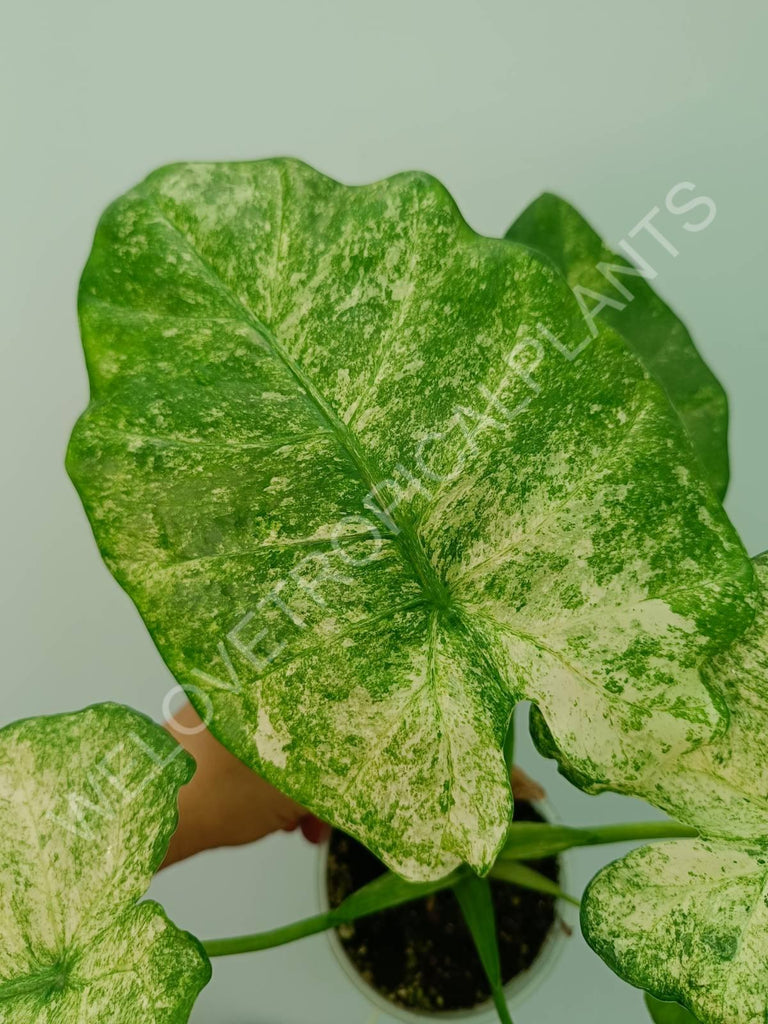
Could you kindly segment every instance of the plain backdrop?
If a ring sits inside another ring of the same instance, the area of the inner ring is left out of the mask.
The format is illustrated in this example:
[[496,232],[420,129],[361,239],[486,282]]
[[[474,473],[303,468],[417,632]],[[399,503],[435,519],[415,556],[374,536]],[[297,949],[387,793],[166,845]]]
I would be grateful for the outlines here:
[[[768,547],[765,384],[768,379],[766,141],[768,7],[759,1],[653,0],[631,4],[607,0],[437,2],[356,0],[259,2],[17,0],[4,8],[1,70],[2,362],[2,471],[0,612],[2,624],[2,722],[112,698],[157,716],[170,679],[133,607],[104,569],[62,462],[68,434],[88,398],[75,314],[76,285],[98,215],[106,204],[156,166],[167,161],[296,155],[348,183],[366,182],[409,167],[428,170],[444,181],[476,230],[499,235],[538,192],[548,188],[567,196],[615,243],[679,181],[690,181],[717,201],[717,219],[705,233],[674,236],[681,255],[659,261],[659,289],[686,321],[731,398],[732,485],[727,507],[751,554]],[[317,906],[317,854],[294,835],[275,837],[254,848],[206,855],[162,875],[152,889],[178,923],[203,937],[261,929],[312,912]],[[380,1019],[340,971],[323,935],[291,947],[221,962],[193,1017],[195,1024],[367,1024]],[[613,976],[575,934],[546,984],[515,1010],[516,1024],[542,1024],[563,1017],[586,1024],[640,1024],[646,1020],[640,996]],[[546,784],[559,819],[584,823],[653,816],[648,808],[610,795],[591,799],[571,789],[523,743],[520,758]],[[576,891],[615,849],[571,856],[569,885]]]

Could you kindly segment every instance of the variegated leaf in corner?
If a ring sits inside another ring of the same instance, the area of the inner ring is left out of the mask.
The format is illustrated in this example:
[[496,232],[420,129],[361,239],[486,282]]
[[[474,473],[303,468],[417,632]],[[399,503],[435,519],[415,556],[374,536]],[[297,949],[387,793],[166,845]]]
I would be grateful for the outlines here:
[[109,566],[136,603],[166,661],[223,744],[295,799],[360,839],[400,874],[411,879],[438,878],[462,860],[485,873],[504,841],[512,805],[502,745],[514,701],[528,697],[540,707],[564,757],[590,785],[642,792],[661,756],[675,757],[717,729],[719,710],[698,676],[699,661],[743,631],[750,620],[751,565],[705,481],[672,407],[619,337],[603,326],[585,349],[579,305],[563,279],[526,248],[475,235],[440,184],[424,174],[404,174],[373,185],[347,188],[293,160],[177,166],[162,168],[111,206],[102,219],[82,281],[78,306],[93,398],[73,434],[67,462]]
[[211,968],[197,940],[176,928],[155,902],[138,902],[162,860],[177,820],[177,793],[195,769],[192,761],[164,731],[144,717],[122,706],[104,704],[76,713],[21,721],[0,729],[0,1024],[184,1024],[199,991],[208,981]]
[[708,743],[697,748],[660,770],[646,798],[683,822],[695,826],[706,838],[734,840],[768,849],[768,753],[765,746],[768,733],[768,555],[761,555],[754,563],[760,589],[755,597],[756,617],[743,637],[704,666],[703,678],[728,708],[727,726]]
[[686,1006],[702,1024],[765,1024],[768,1014],[768,859],[764,852],[747,852],[732,845],[694,840],[680,840],[640,848],[602,870],[591,883],[582,902],[582,930],[589,944],[622,978],[664,1000],[672,1000]]
[[659,774],[652,799],[699,829],[706,840],[672,842],[640,849],[600,872],[585,895],[582,920],[588,941],[621,976],[663,998],[676,999],[687,1006],[706,1024],[763,1024],[768,1017],[768,760],[765,743],[768,729],[768,560],[765,555],[756,560],[757,575],[764,589],[757,616],[745,636],[707,666],[706,677],[728,703],[729,725],[712,743],[699,747]]
[[724,725],[711,740],[674,759],[661,762],[644,795],[647,799],[682,822],[694,826],[705,838],[741,841],[749,845],[768,847],[768,760],[764,740],[768,732],[768,553],[753,560],[759,588],[753,598],[756,612],[754,620],[741,638],[703,666],[702,675],[710,689],[728,710]]

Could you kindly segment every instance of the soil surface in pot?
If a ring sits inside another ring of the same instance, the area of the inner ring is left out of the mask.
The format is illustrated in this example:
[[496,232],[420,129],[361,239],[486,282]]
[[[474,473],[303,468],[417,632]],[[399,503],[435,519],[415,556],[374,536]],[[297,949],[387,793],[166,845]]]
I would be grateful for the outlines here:
[[[448,890],[341,926],[337,931],[345,953],[364,980],[390,1001],[404,1008],[432,1012],[469,1009],[490,999],[490,989],[455,896]],[[532,965],[556,919],[554,898],[491,879],[503,979],[505,983]],[[344,898],[385,871],[383,864],[361,844],[337,830],[331,836],[327,874],[329,906],[337,907]],[[557,858],[529,862],[530,866],[557,882],[559,872]],[[528,821],[544,820],[530,804],[517,800],[514,819]]]

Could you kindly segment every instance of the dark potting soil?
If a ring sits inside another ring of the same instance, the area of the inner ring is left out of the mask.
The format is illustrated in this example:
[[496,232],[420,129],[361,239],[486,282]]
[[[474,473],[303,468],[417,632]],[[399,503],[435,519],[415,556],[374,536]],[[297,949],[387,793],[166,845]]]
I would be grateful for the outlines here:
[[[363,979],[389,1000],[408,1009],[435,1011],[468,1009],[488,1000],[491,991],[454,893],[444,890],[430,896],[341,926],[337,931],[344,951]],[[554,898],[491,879],[491,883],[503,979],[505,983],[532,965],[556,919]],[[385,871],[383,864],[361,844],[338,830],[331,836],[327,874],[329,905],[335,908],[347,896]],[[557,882],[559,873],[557,858],[527,862],[538,871]],[[519,800],[515,806],[515,819],[529,821],[545,820],[528,804]]]

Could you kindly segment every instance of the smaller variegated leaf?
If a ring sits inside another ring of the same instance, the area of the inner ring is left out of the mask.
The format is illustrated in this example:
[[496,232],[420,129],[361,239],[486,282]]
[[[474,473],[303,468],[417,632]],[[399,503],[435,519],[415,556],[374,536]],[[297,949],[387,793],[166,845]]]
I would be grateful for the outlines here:
[[718,693],[728,710],[727,727],[709,743],[687,752],[660,774],[646,797],[680,820],[695,827],[708,838],[739,839],[764,847],[768,847],[768,758],[764,739],[768,733],[768,554],[755,559],[754,565],[760,588],[756,596],[757,612],[752,624],[741,639],[705,665],[703,674],[712,691]]
[[723,728],[708,742],[659,764],[655,779],[650,779],[644,797],[680,821],[695,828],[706,838],[726,841],[739,840],[751,847],[768,848],[768,758],[765,751],[765,738],[768,733],[768,553],[754,560],[755,573],[760,588],[754,596],[756,615],[751,625],[737,642],[704,665],[702,673],[705,681],[727,711]]
[[138,902],[162,860],[177,820],[177,793],[195,770],[191,758],[159,727],[140,714],[118,705],[102,704],[77,713],[19,721],[0,731],[0,1024],[182,1024],[210,974],[210,965],[197,940],[174,926],[155,902]]
[[584,935],[592,947],[622,978],[661,999],[675,1001],[687,1007],[704,1024],[764,1024],[768,1016],[768,858],[724,844],[693,840],[680,840],[640,848],[602,870],[592,882],[583,899],[581,921]]
[[742,638],[706,666],[705,679],[722,697],[729,711],[727,728],[711,742],[686,753],[659,775],[650,799],[698,828],[707,841],[684,841],[638,850],[599,873],[585,897],[582,921],[588,941],[622,977],[662,997],[682,1001],[706,1024],[763,1024],[768,1016],[768,911],[768,842],[768,765],[764,749],[768,717],[768,555],[755,560],[756,576],[764,588],[756,617]]

